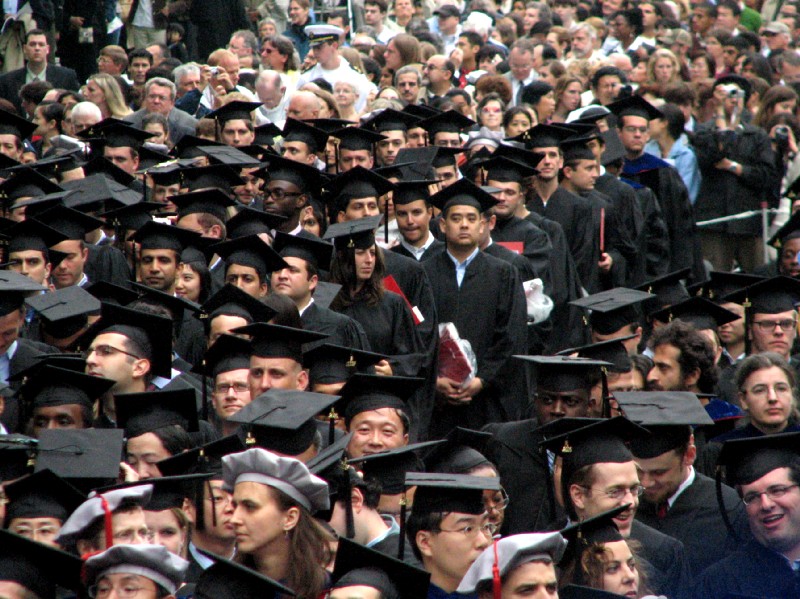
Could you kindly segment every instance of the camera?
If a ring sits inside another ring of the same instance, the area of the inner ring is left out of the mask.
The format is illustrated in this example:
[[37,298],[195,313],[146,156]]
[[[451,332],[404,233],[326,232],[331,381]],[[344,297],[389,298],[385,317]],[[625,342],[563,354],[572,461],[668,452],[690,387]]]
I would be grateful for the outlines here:
[[209,67],[210,74],[215,77],[220,73],[219,67],[215,66],[211,67]]
[[745,92],[736,85],[732,84],[728,84],[721,86],[724,91],[728,97],[732,98],[741,99],[745,98]]
[[774,135],[774,140],[777,146],[781,153],[785,153],[788,148],[789,137],[788,126],[783,125],[776,127]]

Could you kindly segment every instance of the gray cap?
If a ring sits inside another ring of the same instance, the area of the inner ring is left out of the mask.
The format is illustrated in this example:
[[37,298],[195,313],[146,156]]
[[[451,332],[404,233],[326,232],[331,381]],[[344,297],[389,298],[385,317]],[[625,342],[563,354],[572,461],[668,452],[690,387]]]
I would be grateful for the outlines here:
[[131,501],[143,505],[150,501],[153,487],[150,483],[137,486],[107,492],[100,495],[93,491],[87,500],[80,505],[63,524],[56,540],[62,545],[67,541],[75,541],[99,518],[104,517],[105,513],[102,499],[104,498],[109,511],[112,512],[116,509],[125,501]]
[[310,473],[306,465],[294,458],[280,457],[260,448],[254,448],[244,452],[228,455],[222,458],[225,489],[232,492],[236,484],[242,482],[254,482],[270,486],[286,494],[307,510],[313,512],[329,509],[329,500],[328,485],[320,478]]
[[133,545],[119,544],[91,557],[85,563],[85,573],[87,584],[95,584],[98,579],[106,575],[118,573],[139,575],[149,579],[173,595],[182,584],[189,562],[171,553],[164,547],[160,545],[139,544]]
[[475,593],[481,583],[493,581],[493,570],[496,560],[501,578],[519,566],[534,561],[545,561],[557,563],[566,549],[567,541],[557,532],[531,533],[514,535],[500,539],[497,543],[486,548],[470,567],[457,588],[457,592],[466,594]]

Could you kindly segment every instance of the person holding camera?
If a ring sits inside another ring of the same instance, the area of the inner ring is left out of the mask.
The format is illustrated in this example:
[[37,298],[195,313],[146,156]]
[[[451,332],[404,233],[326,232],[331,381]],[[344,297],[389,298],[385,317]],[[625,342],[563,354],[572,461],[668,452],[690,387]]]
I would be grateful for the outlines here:
[[[695,150],[702,177],[701,187],[695,207],[697,221],[703,221],[760,209],[763,202],[774,204],[780,179],[771,142],[767,133],[762,129],[749,124],[745,108],[751,92],[751,86],[748,80],[735,74],[718,78],[714,86],[714,96],[717,106],[714,119],[698,127],[694,140]],[[746,272],[751,272],[763,262],[761,219],[756,216],[731,220],[701,228],[700,236],[704,257],[711,262],[714,270],[731,271],[736,263]]]

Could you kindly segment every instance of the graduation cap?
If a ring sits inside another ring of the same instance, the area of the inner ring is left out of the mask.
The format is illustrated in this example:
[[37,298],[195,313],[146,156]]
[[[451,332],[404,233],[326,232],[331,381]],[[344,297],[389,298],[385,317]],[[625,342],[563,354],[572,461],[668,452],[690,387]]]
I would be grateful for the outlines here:
[[659,119],[663,118],[663,113],[649,102],[642,97],[637,95],[632,95],[607,105],[606,108],[620,119],[625,116],[637,116],[649,120]]
[[35,463],[35,452],[38,442],[35,438],[19,434],[2,434],[0,438],[0,481],[8,481],[17,479],[29,473]]
[[564,141],[559,146],[563,156],[563,160],[565,164],[573,161],[582,160],[595,160],[595,156],[591,149],[588,147],[587,143],[592,137],[581,137],[579,138],[571,138]]
[[201,234],[186,229],[153,221],[149,221],[136,231],[132,239],[140,244],[142,250],[172,250],[180,254],[185,247],[193,243]]
[[330,586],[331,590],[353,587],[367,587],[377,590],[382,599],[418,599],[427,595],[430,582],[430,573],[387,555],[364,546],[348,539],[340,539],[337,549],[332,578],[335,582]]
[[632,370],[631,360],[623,343],[623,342],[634,338],[635,334],[623,337],[563,350],[555,354],[558,356],[569,356],[577,353],[579,358],[584,358],[608,362],[609,366],[607,368],[608,372],[617,373],[626,373]]
[[311,153],[316,153],[324,150],[329,136],[329,131],[318,128],[306,122],[288,117],[281,132],[284,142],[301,142],[307,145]]
[[200,306],[200,318],[210,320],[219,315],[238,316],[244,319],[249,323],[258,322],[268,322],[275,316],[276,312],[262,302],[232,284],[227,284]]
[[761,313],[766,314],[776,314],[795,310],[795,306],[800,302],[800,281],[792,277],[778,276],[758,282],[746,288],[726,296],[725,300],[744,305],[749,314]]
[[661,310],[651,313],[652,318],[661,322],[668,323],[675,319],[690,323],[698,330],[710,329],[715,330],[720,326],[738,320],[741,316],[731,311],[723,308],[717,304],[705,298],[695,296]]
[[692,426],[700,426],[713,425],[713,420],[700,402],[696,394],[687,392],[672,392],[654,391],[652,392],[616,392],[614,396],[618,403],[623,414],[630,420],[648,429],[651,434],[634,440],[631,445],[632,453],[639,458],[648,459],[662,455],[668,451],[681,448],[688,444]]
[[403,107],[402,112],[410,114],[417,117],[419,119],[425,119],[442,113],[442,111],[427,105],[419,104],[408,104]]
[[423,460],[426,472],[433,472],[457,474],[467,474],[477,467],[492,464],[485,456],[487,442],[492,438],[492,434],[460,427],[456,427],[448,433],[444,439],[445,443],[434,447],[424,455]]
[[292,257],[304,260],[318,269],[329,270],[334,247],[332,244],[305,237],[290,235],[279,231],[276,234],[273,244],[273,249],[283,258]]
[[379,133],[390,131],[401,131],[405,132],[419,122],[419,118],[413,115],[390,108],[386,108],[374,114],[364,123],[364,127]]
[[9,112],[4,110],[0,110],[0,134],[13,135],[17,137],[21,140],[27,139],[31,137],[37,127],[36,123],[29,121]]
[[304,122],[324,131],[329,134],[333,132],[358,123],[349,120],[336,118],[318,118],[316,119],[305,119]]
[[609,335],[614,333],[627,325],[637,322],[640,317],[639,304],[643,301],[656,298],[648,292],[624,288],[621,287],[597,293],[571,302],[570,304],[577,306],[589,312],[588,323],[594,331],[600,334]]
[[491,195],[464,177],[453,184],[441,190],[430,198],[430,203],[444,213],[452,206],[461,205],[476,207],[482,215],[484,213],[497,205],[497,200]]
[[272,123],[267,123],[262,125],[261,125],[254,128],[255,137],[254,144],[260,147],[263,146],[272,146],[275,142],[274,138],[282,135],[281,129]]
[[717,467],[724,466],[726,470],[728,485],[743,485],[750,484],[776,469],[781,468],[787,468],[798,461],[798,448],[800,448],[800,432],[767,435],[727,441],[723,444],[717,462]]
[[25,251],[42,251],[47,257],[48,249],[49,248],[67,239],[64,235],[52,228],[32,218],[26,218],[26,220],[17,223],[1,232],[10,239],[7,250],[9,254],[11,253]]
[[14,205],[14,209],[18,209],[25,208],[25,215],[26,219],[36,218],[40,214],[58,205],[64,204],[64,199],[75,192],[70,191],[62,191],[54,193],[15,201]]
[[89,314],[100,313],[101,302],[85,290],[77,286],[71,286],[66,288],[56,290],[52,292],[29,297],[26,301],[27,305],[38,313],[42,320],[43,332],[58,339],[65,339],[74,335],[87,326]]
[[183,169],[186,167],[180,163],[180,161],[174,160],[148,168],[146,172],[149,177],[153,180],[154,185],[167,186],[178,185],[183,183]]
[[272,236],[272,231],[279,228],[287,219],[285,216],[254,209],[246,206],[240,208],[236,215],[232,217],[227,221],[226,225],[228,236],[231,240],[258,234],[265,233]]
[[348,425],[356,415],[365,411],[383,408],[407,409],[407,402],[410,398],[424,383],[424,379],[415,377],[385,376],[366,374],[355,374],[350,377],[345,385],[340,391],[346,424]]
[[333,239],[335,248],[338,250],[347,249],[366,249],[375,245],[375,230],[380,223],[382,217],[380,215],[332,224],[325,232],[324,239]]
[[196,432],[198,428],[198,422],[195,395],[192,389],[184,389],[173,391],[153,391],[115,395],[115,407],[118,427],[124,429],[127,440],[167,426],[172,426],[176,425],[188,432]]
[[212,188],[193,192],[171,196],[166,198],[178,207],[178,211],[177,215],[179,219],[192,214],[198,214],[205,213],[210,214],[224,222],[227,218],[227,208],[235,206],[236,202],[219,189]]
[[43,196],[45,195],[64,191],[64,188],[54,183],[31,168],[26,168],[14,172],[12,176],[8,178],[0,184],[0,199],[4,204],[16,207],[13,202],[23,198]]
[[[197,365],[192,370],[212,377],[212,382],[220,374],[237,370],[249,370],[250,362],[250,344],[246,339],[225,334],[218,337],[213,344],[205,353],[201,364]],[[204,398],[204,404],[208,401]]]
[[318,194],[323,184],[324,174],[314,167],[276,155],[265,157],[265,166],[253,172],[254,176],[260,177],[268,181],[287,181],[293,183],[304,193]]
[[[139,158],[139,170],[144,171],[158,164],[169,162],[172,158],[169,154],[155,149],[163,146],[158,146],[154,144],[149,144],[146,141],[143,146],[139,148],[138,154]],[[155,148],[149,146],[151,145],[155,145]]]
[[227,165],[221,164],[216,165],[185,168],[181,171],[184,182],[189,191],[196,191],[207,188],[217,188],[227,193],[232,193],[232,188],[244,184],[244,180],[239,176],[237,172]]
[[120,463],[123,459],[124,433],[121,429],[42,429],[39,433],[38,454],[35,465],[35,472],[48,469],[70,482],[84,492],[118,479],[120,471]]
[[485,512],[483,497],[483,490],[498,491],[500,488],[500,479],[496,477],[488,477],[452,474],[409,472],[406,476],[405,487],[417,486],[414,498],[413,513],[417,515],[441,512],[454,512],[463,514],[480,515]]
[[213,560],[212,564],[202,572],[195,583],[193,595],[195,599],[242,599],[246,598],[273,599],[284,597],[295,597],[295,592],[274,580],[262,575],[251,568],[206,551],[198,550],[204,555]]
[[252,122],[253,119],[252,112],[261,106],[261,102],[251,102],[235,100],[230,102],[215,110],[207,114],[205,118],[213,118],[221,124],[231,120],[243,120]]
[[255,167],[260,165],[260,161],[251,155],[236,147],[225,145],[221,146],[215,145],[210,146],[203,146],[200,148],[208,157],[212,165],[221,164],[228,166],[234,169],[248,168]]
[[[158,512],[176,508],[181,509],[185,499],[193,499],[197,493],[198,485],[209,479],[210,473],[193,473],[189,474],[169,475],[148,479],[145,482],[153,488],[150,497],[142,506],[145,511]],[[126,482],[96,489],[97,494],[104,494],[110,491],[134,487],[142,485],[143,481]]]
[[180,140],[176,143],[171,152],[172,155],[184,160],[190,159],[194,159],[207,156],[205,149],[212,146],[225,146],[226,144],[212,140],[191,135],[183,135]]
[[4,491],[8,501],[6,508],[6,522],[8,523],[17,518],[54,518],[63,522],[85,499],[85,495],[67,481],[47,469],[38,472],[4,485]]
[[36,217],[39,221],[49,226],[57,231],[70,240],[83,240],[88,233],[102,227],[105,223],[101,220],[83,213],[71,208],[62,205],[58,205],[43,212]]
[[464,130],[475,125],[476,122],[455,110],[452,109],[432,116],[418,122],[417,126],[426,130],[432,140],[438,132],[460,133]]
[[304,353],[303,358],[305,365],[309,367],[310,380],[312,384],[332,384],[346,382],[354,373],[372,374],[372,366],[383,360],[388,359],[387,355],[326,343],[315,347]]
[[[199,313],[201,309],[198,304],[187,299],[158,290],[136,282],[130,282],[129,285],[140,294],[136,301],[147,304],[156,305],[167,309],[172,316],[172,319],[177,328],[176,330],[180,330],[180,324],[183,320],[183,316],[186,311],[194,313]],[[138,306],[138,303],[133,305],[134,309]]]
[[63,182],[63,188],[75,192],[65,197],[64,204],[71,208],[84,212],[105,211],[124,206],[132,206],[141,202],[141,193],[102,174],[93,174],[78,180]]
[[222,476],[222,464],[221,459],[226,455],[243,451],[245,447],[238,435],[233,434],[195,448],[180,453],[160,461],[156,465],[163,476],[176,476],[181,474],[206,473],[211,475],[211,479],[220,480]]
[[530,380],[535,382],[535,388],[537,393],[544,391],[557,393],[581,389],[589,391],[600,379],[602,385],[603,403],[602,407],[604,415],[608,414],[610,410],[607,400],[609,396],[606,375],[607,369],[613,365],[609,362],[584,358],[572,358],[564,356],[536,356],[518,355],[512,357],[525,361],[531,370]]
[[507,141],[523,142],[527,149],[538,148],[558,147],[566,139],[574,135],[572,131],[568,129],[554,125],[543,124],[539,124],[516,136]]
[[352,169],[339,175],[328,183],[325,190],[334,205],[346,205],[349,200],[373,197],[377,198],[394,189],[394,184],[387,179],[361,166],[357,166]]
[[104,304],[112,304],[120,306],[126,305],[139,298],[139,294],[127,287],[123,287],[109,282],[100,280],[90,284],[85,290]]
[[54,599],[57,595],[57,587],[65,588],[78,593],[82,589],[81,576],[83,562],[79,557],[52,547],[5,530],[0,529],[0,580],[18,584],[34,596],[41,599]]
[[464,148],[456,148],[440,146],[430,146],[436,148],[436,153],[432,161],[433,168],[438,168],[452,166],[456,166],[457,162],[456,157],[460,154],[466,151]]
[[220,256],[228,266],[235,264],[254,268],[262,280],[266,279],[267,274],[276,271],[289,267],[278,253],[257,235],[251,235],[212,245],[209,249]]
[[396,206],[408,204],[419,200],[423,200],[428,205],[430,197],[430,185],[436,181],[420,180],[414,181],[402,181],[396,184],[396,187],[392,195],[392,201]]
[[626,156],[626,151],[617,131],[615,128],[611,128],[601,133],[601,137],[604,147],[601,157],[601,165],[606,166],[622,160]]
[[713,271],[709,273],[709,279],[705,281],[688,286],[687,290],[691,295],[695,295],[707,298],[713,301],[724,303],[726,302],[722,298],[735,292],[741,290],[765,279],[767,277],[742,273],[735,273],[719,271]]
[[331,136],[339,140],[338,149],[343,149],[353,151],[365,150],[371,152],[374,144],[386,138],[387,137],[369,130],[354,126],[348,126],[330,133]]
[[135,230],[139,229],[152,220],[152,213],[163,208],[163,204],[155,202],[139,202],[139,203],[112,209],[97,215],[105,220],[106,224],[125,231]]
[[111,161],[100,155],[91,160],[83,165],[83,170],[86,177],[96,174],[100,174],[117,182],[123,185],[130,185],[135,181],[135,177],[120,168]]
[[365,481],[375,481],[379,483],[382,495],[396,495],[404,492],[406,486],[406,476],[408,472],[424,470],[424,465],[418,454],[422,451],[443,444],[444,440],[431,441],[411,444],[386,451],[365,455],[348,460],[349,464],[355,466],[363,475]]
[[14,311],[22,308],[26,297],[46,291],[46,289],[28,277],[17,272],[0,270],[0,316],[5,316]]
[[645,305],[648,314],[654,311],[679,302],[688,298],[689,295],[682,281],[689,275],[691,269],[687,267],[678,271],[675,271],[654,279],[635,287],[634,289],[657,295],[652,301],[648,301]]
[[571,524],[561,530],[560,534],[567,542],[566,550],[560,565],[578,562],[584,550],[595,544],[601,544],[625,540],[613,519],[630,509],[631,504],[625,504],[599,514]]
[[325,339],[327,335],[307,330],[280,325],[261,323],[254,323],[249,325],[233,329],[233,333],[247,334],[252,336],[252,355],[265,358],[289,358],[301,364],[303,360],[302,345]]
[[99,139],[103,141],[105,146],[114,148],[129,147],[137,150],[147,140],[156,134],[134,127],[129,123],[113,119],[107,119],[79,133],[78,136],[84,139]]
[[[486,171],[485,181],[511,182],[522,183],[523,180],[534,175],[538,172],[533,166],[521,163],[503,156],[493,157],[480,164],[480,166]],[[542,155],[529,153],[536,164],[540,161]]]
[[117,333],[123,335],[132,341],[142,352],[142,357],[150,360],[150,372],[155,376],[161,376],[169,378],[171,374],[172,352],[172,334],[173,330],[172,321],[168,318],[116,305],[106,303],[101,305],[101,318],[90,327],[87,331],[76,343],[80,347],[88,348],[97,335],[105,333]]

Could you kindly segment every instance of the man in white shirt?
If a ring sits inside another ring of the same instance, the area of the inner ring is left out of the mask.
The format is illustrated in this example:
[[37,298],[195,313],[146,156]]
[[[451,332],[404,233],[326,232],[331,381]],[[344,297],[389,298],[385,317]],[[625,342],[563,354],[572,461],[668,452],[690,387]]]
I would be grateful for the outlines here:
[[515,106],[520,103],[520,95],[523,88],[530,83],[537,80],[538,76],[534,68],[534,58],[535,46],[529,39],[522,39],[516,41],[512,46],[508,61],[510,71],[505,76],[511,81],[512,87],[512,99],[510,105]]
[[239,77],[239,59],[237,55],[227,49],[218,49],[209,56],[208,65],[203,67],[204,76],[203,80],[208,82],[202,93],[200,104],[207,109],[212,110],[216,109],[215,96],[234,92],[238,92],[246,96],[247,101],[258,102],[258,97],[245,87],[238,85]]
[[284,125],[286,120],[286,109],[289,99],[287,92],[287,87],[279,72],[271,70],[265,70],[260,73],[255,84],[257,95],[262,104],[255,112],[256,120],[259,126],[271,122],[281,129]]

